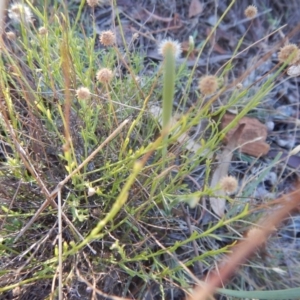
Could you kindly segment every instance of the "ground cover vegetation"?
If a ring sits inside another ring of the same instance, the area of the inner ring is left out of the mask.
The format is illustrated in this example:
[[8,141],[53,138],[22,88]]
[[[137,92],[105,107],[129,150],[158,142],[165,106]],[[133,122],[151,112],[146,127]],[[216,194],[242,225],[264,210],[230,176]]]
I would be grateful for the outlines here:
[[296,20],[300,10],[296,2],[262,1],[255,3],[244,1],[131,1],[69,0],[9,2],[3,13],[0,65],[0,292],[2,299],[210,299],[214,293],[217,299],[297,299],[300,292],[299,243],[300,221],[298,214],[299,183],[299,97],[298,78],[300,74],[299,25]]

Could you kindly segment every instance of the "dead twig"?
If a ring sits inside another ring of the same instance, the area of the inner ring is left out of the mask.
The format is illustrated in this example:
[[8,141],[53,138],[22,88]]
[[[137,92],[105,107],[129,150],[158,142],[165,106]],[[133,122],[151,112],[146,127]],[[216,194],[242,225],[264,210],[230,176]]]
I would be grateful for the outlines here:
[[204,300],[212,298],[213,294],[217,288],[224,284],[236,270],[240,264],[241,264],[260,247],[264,245],[268,238],[285,218],[290,215],[292,211],[298,207],[300,203],[300,183],[298,183],[297,190],[281,197],[277,200],[282,204],[276,209],[269,212],[267,216],[264,216],[260,222],[248,232],[245,239],[236,245],[229,256],[220,263],[216,271],[207,276],[205,284],[196,287],[191,295],[187,297],[187,300]]

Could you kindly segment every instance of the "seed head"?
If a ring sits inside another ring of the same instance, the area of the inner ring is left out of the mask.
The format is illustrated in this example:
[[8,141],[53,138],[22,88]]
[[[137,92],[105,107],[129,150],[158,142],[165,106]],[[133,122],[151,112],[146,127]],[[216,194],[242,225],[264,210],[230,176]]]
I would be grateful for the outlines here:
[[41,35],[45,35],[49,32],[48,31],[46,27],[40,27],[38,30],[39,34]]
[[80,87],[78,90],[77,88],[76,95],[79,100],[86,100],[90,98],[90,92],[88,88],[84,87]]
[[116,38],[114,33],[110,30],[106,31],[103,31],[100,35],[100,43],[105,46],[113,46],[116,42]]
[[297,62],[300,58],[300,51],[296,45],[294,44],[289,44],[281,48],[278,54],[278,58],[281,63],[285,63],[289,58],[290,62],[289,64],[293,64]]
[[12,41],[16,40],[16,34],[12,31],[8,31],[10,32],[6,32],[6,37],[9,38],[7,39]]
[[241,83],[237,83],[236,87],[239,91],[240,90],[243,88],[243,84]]
[[109,69],[107,68],[103,68],[99,70],[96,75],[97,80],[101,83],[108,83],[112,80],[113,76],[113,72]]
[[204,77],[199,81],[199,88],[202,94],[207,95],[209,95],[215,93],[218,87],[218,81],[216,76],[210,75],[208,75]]
[[247,18],[252,19],[257,15],[257,7],[253,5],[249,5],[245,10],[244,13]]
[[31,11],[29,7],[21,3],[15,3],[14,5],[13,3],[8,11],[8,15],[10,19],[17,23],[19,23],[22,21],[29,23],[32,21],[32,15]]
[[158,53],[165,57],[166,53],[169,50],[167,49],[171,49],[172,52],[175,58],[179,58],[182,52],[181,46],[179,42],[174,40],[168,39],[164,39],[166,40],[161,41],[158,48]]
[[220,186],[223,191],[229,194],[230,194],[234,193],[237,189],[238,185],[237,179],[235,177],[231,176],[227,176],[223,178],[222,178],[220,182]]

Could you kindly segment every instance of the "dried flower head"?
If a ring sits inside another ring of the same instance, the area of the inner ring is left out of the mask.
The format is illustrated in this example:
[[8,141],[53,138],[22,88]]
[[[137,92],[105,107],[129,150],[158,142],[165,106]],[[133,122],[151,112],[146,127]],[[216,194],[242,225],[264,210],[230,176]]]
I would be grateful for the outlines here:
[[238,182],[236,178],[232,176],[227,176],[223,178],[222,178],[220,182],[220,186],[222,190],[228,194],[232,194],[233,193],[237,190],[238,184]]
[[9,38],[7,39],[12,41],[16,40],[16,34],[14,32],[10,31],[8,32],[6,32],[6,37]]
[[218,87],[218,81],[216,76],[210,75],[208,75],[204,77],[199,81],[199,88],[202,94],[207,95],[209,95],[215,93]]
[[243,84],[241,83],[237,83],[236,87],[239,91],[240,90],[243,88]]
[[105,46],[113,46],[116,42],[116,37],[114,33],[110,30],[106,31],[103,31],[100,35],[100,43]]
[[90,98],[90,92],[88,88],[84,87],[80,87],[78,90],[77,88],[76,95],[79,100],[86,100]]
[[19,23],[22,21],[29,23],[32,21],[32,15],[31,11],[29,7],[21,3],[15,3],[14,5],[13,3],[8,11],[8,15],[10,19],[17,23]]
[[39,34],[41,35],[45,35],[49,32],[48,31],[46,27],[40,27],[38,30]]
[[112,80],[113,76],[113,72],[109,69],[107,68],[103,68],[99,70],[96,75],[97,80],[101,83],[108,83]]
[[278,58],[281,63],[285,63],[289,58],[290,62],[289,64],[293,64],[295,63],[299,60],[300,56],[300,52],[298,48],[295,44],[289,44],[281,48],[278,54]]
[[165,57],[166,53],[169,50],[167,49],[171,49],[172,52],[175,58],[179,58],[182,52],[181,44],[177,41],[169,39],[164,39],[166,40],[161,41],[158,48],[158,53]]
[[257,15],[257,7],[253,5],[249,5],[245,10],[244,13],[247,18],[252,19]]

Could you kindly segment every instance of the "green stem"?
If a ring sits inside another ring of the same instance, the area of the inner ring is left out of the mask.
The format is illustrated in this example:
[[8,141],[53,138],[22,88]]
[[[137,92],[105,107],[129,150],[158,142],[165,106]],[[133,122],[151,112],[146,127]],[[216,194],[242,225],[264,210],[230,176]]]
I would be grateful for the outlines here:
[[175,58],[172,47],[168,47],[166,50],[164,60],[164,75],[163,86],[163,105],[162,109],[163,123],[162,129],[166,134],[164,140],[165,144],[163,148],[163,159],[167,152],[167,145],[166,141],[168,138],[168,134],[172,113],[174,96],[175,84]]

